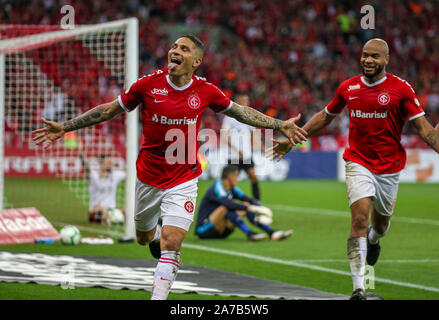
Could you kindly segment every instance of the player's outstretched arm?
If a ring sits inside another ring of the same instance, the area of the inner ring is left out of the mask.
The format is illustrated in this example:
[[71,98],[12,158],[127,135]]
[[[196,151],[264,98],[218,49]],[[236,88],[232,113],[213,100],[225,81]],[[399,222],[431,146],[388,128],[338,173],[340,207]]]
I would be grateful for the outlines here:
[[269,129],[278,130],[289,139],[290,142],[294,145],[301,142],[306,140],[306,131],[295,124],[300,118],[300,114],[297,116],[286,121],[282,121],[268,116],[250,107],[246,106],[242,106],[238,104],[233,102],[231,107],[222,113],[228,116],[232,117],[241,122],[258,128],[264,128]]
[[67,132],[90,126],[106,121],[123,112],[124,111],[117,100],[114,101],[96,106],[96,107],[74,118],[63,123],[58,123],[53,121],[49,121],[43,118],[42,120],[46,125],[46,127],[34,130],[32,133],[33,137],[32,138],[38,146],[45,143],[44,149],[47,149],[52,143],[54,141],[62,137]]
[[[314,115],[302,128],[307,132],[307,137],[310,137],[324,128],[336,117],[328,114],[323,110]],[[293,146],[288,139],[274,139],[273,142],[275,143],[274,146],[266,150],[266,157],[271,159],[279,161],[291,150]]]
[[84,147],[81,141],[79,141],[78,144],[78,154],[80,158],[82,166],[83,166],[85,172],[85,176],[87,180],[89,179],[90,175],[90,168],[88,162],[85,157],[84,152]]
[[434,150],[438,153],[439,153],[439,123],[434,129],[433,127],[427,119],[423,116],[421,116],[411,121],[411,122],[416,129],[421,138]]

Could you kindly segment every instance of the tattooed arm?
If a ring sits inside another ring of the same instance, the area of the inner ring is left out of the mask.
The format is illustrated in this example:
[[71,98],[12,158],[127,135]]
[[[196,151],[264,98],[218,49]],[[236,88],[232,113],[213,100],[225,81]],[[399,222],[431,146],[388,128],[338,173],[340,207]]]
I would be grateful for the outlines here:
[[233,102],[231,107],[222,113],[228,116],[232,117],[241,122],[258,128],[264,128],[269,129],[278,130],[284,135],[289,138],[290,142],[294,145],[303,141],[306,140],[306,131],[296,125],[295,122],[300,119],[300,114],[294,118],[284,121],[270,117],[250,107],[246,106],[242,106],[238,104]]
[[52,143],[52,142],[62,137],[67,132],[77,130],[81,128],[92,126],[111,119],[124,111],[117,100],[100,105],[74,118],[63,123],[59,123],[42,119],[42,121],[48,126],[32,131],[33,139],[37,145],[42,144],[47,141],[43,148],[47,149]]
[[411,122],[416,129],[417,129],[418,133],[423,140],[434,150],[438,153],[439,153],[439,125],[434,128],[432,126],[427,119],[423,116],[421,116],[411,121]]

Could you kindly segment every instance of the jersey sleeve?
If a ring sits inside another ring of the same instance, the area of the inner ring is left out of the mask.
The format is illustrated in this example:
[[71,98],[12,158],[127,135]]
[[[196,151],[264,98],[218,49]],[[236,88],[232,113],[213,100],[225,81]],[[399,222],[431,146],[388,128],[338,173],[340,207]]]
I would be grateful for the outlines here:
[[215,85],[208,83],[209,91],[210,96],[211,98],[209,106],[214,112],[219,113],[217,112],[222,112],[230,108],[233,102],[217,87]]
[[346,102],[342,94],[342,90],[343,90],[345,86],[343,82],[337,89],[332,100],[330,102],[325,108],[325,112],[330,115],[336,115],[340,113],[346,105]]
[[116,183],[118,183],[126,178],[126,172],[122,170],[115,170],[114,173]]
[[408,120],[413,120],[424,115],[425,115],[425,113],[417,98],[416,94],[414,90],[411,86],[411,85],[407,83],[407,82],[401,85],[404,87],[403,92],[403,98],[401,102],[401,106],[403,109],[408,118]]
[[135,109],[142,101],[142,92],[145,92],[146,88],[148,84],[148,77],[142,77],[132,84],[125,92],[118,96],[118,101],[120,105],[125,111],[129,112]]
[[259,201],[246,195],[242,190],[237,187],[233,187],[232,190],[232,191],[234,198],[236,198],[242,201],[248,202],[254,205],[261,205]]

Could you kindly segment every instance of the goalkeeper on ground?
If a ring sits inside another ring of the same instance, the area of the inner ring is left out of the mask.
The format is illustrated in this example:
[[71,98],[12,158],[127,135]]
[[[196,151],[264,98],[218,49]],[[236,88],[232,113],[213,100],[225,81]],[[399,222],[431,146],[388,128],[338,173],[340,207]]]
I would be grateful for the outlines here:
[[[228,165],[223,169],[221,179],[219,179],[208,189],[201,202],[198,212],[195,233],[200,239],[225,238],[233,232],[235,227],[237,227],[246,234],[249,241],[257,241],[264,240],[268,234],[271,240],[279,240],[291,237],[293,230],[279,231],[273,230],[269,225],[272,221],[272,213],[270,209],[261,205],[258,200],[246,196],[240,189],[236,187],[238,179],[239,171],[238,167],[233,165]],[[254,225],[266,232],[264,233],[254,233],[241,218],[245,216]],[[241,200],[239,202],[233,200],[233,199]]]

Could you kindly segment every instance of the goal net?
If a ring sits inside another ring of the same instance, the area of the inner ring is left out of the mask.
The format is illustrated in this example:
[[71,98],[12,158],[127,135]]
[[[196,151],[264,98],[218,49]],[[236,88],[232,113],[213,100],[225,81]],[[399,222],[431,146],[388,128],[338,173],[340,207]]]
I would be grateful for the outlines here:
[[[0,206],[7,208],[35,207],[57,228],[67,224],[76,225],[85,232],[104,233],[114,236],[133,236],[132,218],[134,202],[135,157],[137,150],[137,113],[121,114],[110,121],[69,133],[54,143],[47,150],[35,145],[31,138],[31,131],[43,126],[41,118],[61,122],[68,120],[100,104],[111,101],[137,79],[138,22],[135,18],[94,25],[77,26],[73,29],[64,30],[59,26],[21,25],[0,25],[0,136],[2,142],[0,156],[1,163],[0,182],[2,186]],[[99,172],[101,164],[99,160],[102,155],[110,156],[114,171],[125,171],[128,177],[120,182],[117,189],[116,206],[126,211],[126,223],[120,226],[92,223],[88,221],[90,197],[86,166]]]

